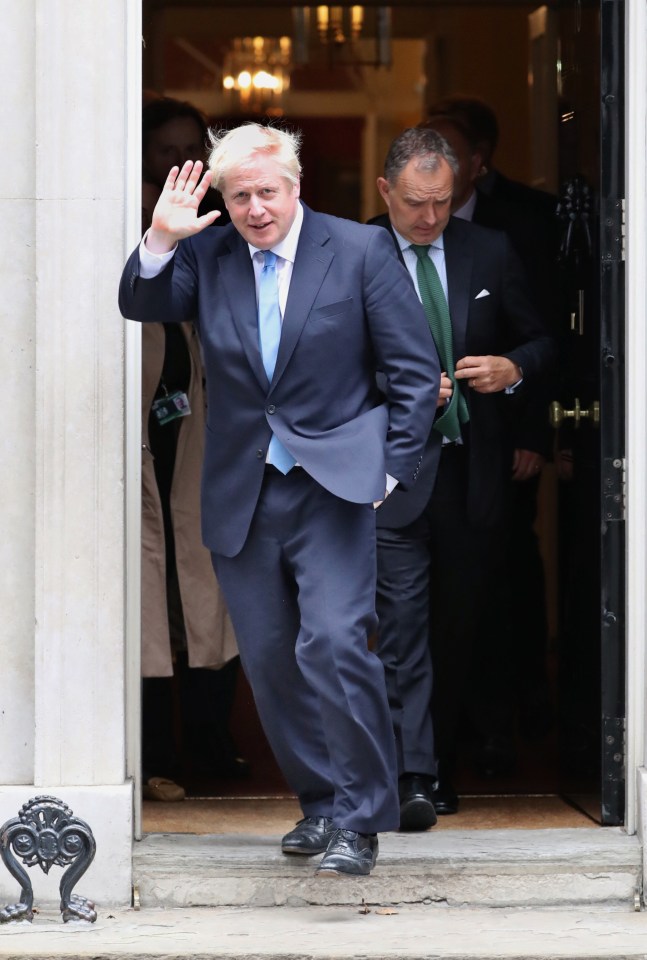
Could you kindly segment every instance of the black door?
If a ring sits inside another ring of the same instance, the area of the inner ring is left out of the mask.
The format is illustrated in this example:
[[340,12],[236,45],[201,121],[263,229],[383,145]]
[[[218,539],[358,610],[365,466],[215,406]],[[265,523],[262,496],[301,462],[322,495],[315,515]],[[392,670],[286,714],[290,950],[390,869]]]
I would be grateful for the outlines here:
[[559,433],[560,467],[560,752],[561,784],[564,794],[602,824],[622,824],[624,817],[625,748],[624,501],[624,375],[623,150],[624,0],[599,0],[595,5],[571,0],[560,6],[561,85],[560,112],[560,176],[564,185],[560,205],[562,232],[561,264],[567,301],[560,328],[563,357],[560,404],[553,404],[552,414]]

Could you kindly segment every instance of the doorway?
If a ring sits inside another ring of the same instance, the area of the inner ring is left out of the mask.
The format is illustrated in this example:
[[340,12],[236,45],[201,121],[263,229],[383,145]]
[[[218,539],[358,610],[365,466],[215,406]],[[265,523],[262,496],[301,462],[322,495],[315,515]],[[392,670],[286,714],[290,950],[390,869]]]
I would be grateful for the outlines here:
[[[623,194],[619,183],[602,182],[601,171],[617,170],[622,138],[611,117],[602,160],[600,153],[600,31],[618,38],[618,22],[603,23],[601,9],[621,6],[566,0],[541,9],[535,3],[486,3],[392,4],[386,30],[377,5],[365,5],[354,45],[350,4],[342,5],[341,29],[349,36],[346,50],[314,21],[299,35],[299,17],[304,8],[285,3],[270,6],[144,0],[144,88],[196,104],[215,124],[270,114],[304,130],[304,200],[318,209],[363,220],[382,211],[374,185],[388,143],[401,129],[423,120],[427,105],[453,92],[474,93],[495,106],[502,134],[496,164],[513,179],[552,191],[561,201],[563,184],[581,174],[589,186],[588,222],[595,240],[597,216],[602,207],[614,218],[613,201]],[[565,795],[597,822],[622,823],[624,747],[620,731],[624,720],[621,598],[624,584],[614,581],[602,603],[602,546],[599,542],[601,471],[607,465],[606,503],[618,494],[623,455],[617,420],[604,419],[604,433],[594,425],[593,404],[600,399],[597,354],[603,317],[615,316],[612,328],[607,327],[609,404],[602,403],[603,414],[620,413],[621,349],[618,310],[623,291],[620,258],[612,253],[601,285],[598,270],[603,248],[595,241],[587,264],[567,262],[569,307],[565,314],[567,350],[576,354],[555,398],[567,415],[579,399],[580,419],[569,433],[585,494],[559,475],[555,461],[545,467],[541,484],[537,525],[546,580],[545,595],[548,627],[545,659],[555,718],[540,737],[528,740],[515,731],[515,768],[491,780],[473,773],[467,755],[456,782],[460,793],[475,796]],[[307,61],[292,66],[289,91],[253,93],[223,87],[226,65],[235,62],[236,43],[252,31],[256,37],[321,43],[321,49],[307,53]],[[244,679],[240,677],[231,720],[236,741],[251,770],[245,782],[222,779],[200,788],[214,796],[287,796],[289,792],[276,768],[255,715],[252,698]],[[622,514],[614,510],[605,527],[607,558],[621,556]],[[605,657],[606,678],[613,663],[614,706],[603,705],[601,657]],[[583,289],[586,303],[586,345],[578,340]],[[568,415],[556,446],[563,452],[568,431]],[[576,783],[565,771],[572,773],[573,749],[578,762]],[[528,95],[528,68],[533,67],[532,97]],[[603,78],[618,83],[618,68]],[[616,220],[602,241],[611,243]],[[607,784],[607,800],[599,801],[603,784]],[[611,737],[606,755],[600,748]],[[392,66],[379,65],[380,56]]]

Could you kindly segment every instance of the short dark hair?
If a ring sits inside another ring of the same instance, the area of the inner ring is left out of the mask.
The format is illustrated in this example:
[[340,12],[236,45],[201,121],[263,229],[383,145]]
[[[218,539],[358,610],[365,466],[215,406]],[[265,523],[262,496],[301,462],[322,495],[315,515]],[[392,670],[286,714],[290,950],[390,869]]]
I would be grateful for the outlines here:
[[428,110],[428,116],[435,116],[444,115],[459,119],[472,133],[472,137],[476,142],[485,141],[490,145],[491,152],[494,153],[499,140],[499,128],[495,112],[487,103],[479,98],[462,95],[453,95],[441,99],[432,104]]
[[458,163],[454,153],[445,139],[432,129],[420,126],[405,129],[392,143],[386,157],[384,167],[384,177],[389,183],[393,184],[407,164],[414,158],[418,159],[420,168],[434,173],[438,167],[440,160],[446,160],[455,175],[458,171]]
[[458,116],[452,114],[442,113],[432,113],[428,120],[418,125],[422,128],[436,130],[436,122],[440,121],[448,125],[460,134],[469,146],[473,154],[477,149],[479,140],[474,134],[473,130]]
[[201,136],[206,148],[208,140],[208,123],[201,111],[188,101],[181,101],[167,97],[161,97],[148,102],[142,109],[142,151],[146,151],[151,134],[156,130],[172,120],[180,118],[188,118],[194,120],[201,132]]

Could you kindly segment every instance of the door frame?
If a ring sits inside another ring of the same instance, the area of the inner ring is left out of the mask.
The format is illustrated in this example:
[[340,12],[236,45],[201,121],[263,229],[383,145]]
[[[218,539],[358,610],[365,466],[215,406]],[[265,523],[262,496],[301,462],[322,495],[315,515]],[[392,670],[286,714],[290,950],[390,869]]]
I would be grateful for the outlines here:
[[627,633],[626,684],[627,703],[626,742],[627,785],[625,826],[628,832],[645,831],[647,825],[639,810],[647,804],[643,770],[645,762],[647,598],[647,393],[647,279],[644,266],[647,261],[647,180],[645,172],[645,144],[647,140],[647,59],[644,52],[647,39],[647,9],[643,0],[626,0],[625,22],[625,184],[627,197],[625,234],[626,260],[625,290],[626,304],[625,356],[626,452],[626,589],[625,602]]
[[[626,506],[627,522],[625,562],[626,664],[626,804],[625,829],[634,834],[638,828],[647,829],[647,816],[640,816],[640,808],[647,810],[647,774],[645,767],[647,593],[647,371],[647,278],[643,267],[647,260],[647,190],[644,149],[647,138],[647,59],[644,54],[647,37],[647,11],[644,0],[625,0],[625,53],[626,115],[625,136],[626,195],[632,199],[626,210],[626,278],[625,282],[626,326]],[[141,722],[140,643],[141,595],[140,576],[141,520],[140,478],[141,474],[141,331],[138,325],[124,320],[126,380],[125,405],[125,479],[126,529],[125,575],[127,596],[125,625],[126,643],[125,681],[126,685],[126,753],[127,773],[135,782],[135,838],[141,837]],[[124,239],[124,254],[133,249],[140,237],[141,178],[142,26],[142,2],[125,4],[127,42],[125,122],[127,133],[127,154],[124,160],[125,195],[127,227]]]
[[[126,528],[125,547],[125,650],[126,776],[133,781],[133,827],[135,840],[142,838],[141,748],[141,401],[142,393],[141,354],[141,325],[124,319],[125,381],[124,411],[125,519]],[[126,225],[124,240],[124,262],[141,238],[141,173],[142,81],[142,1],[125,3],[126,51],[126,101],[124,105],[126,132],[126,155],[124,162]]]
[[627,755],[626,574],[626,510],[624,489],[626,465],[625,415],[626,401],[625,347],[627,334],[625,280],[626,260],[622,221],[626,195],[625,84],[625,0],[601,0],[599,8],[601,44],[600,55],[600,139],[599,283],[600,299],[599,365],[600,435],[600,609],[601,747],[600,816],[602,824],[619,825],[624,823],[627,815]]

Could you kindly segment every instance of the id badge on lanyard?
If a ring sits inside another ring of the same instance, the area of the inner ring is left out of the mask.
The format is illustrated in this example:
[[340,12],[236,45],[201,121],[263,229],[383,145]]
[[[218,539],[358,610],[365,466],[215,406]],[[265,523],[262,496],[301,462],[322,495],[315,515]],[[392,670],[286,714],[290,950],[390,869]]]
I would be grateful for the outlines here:
[[164,425],[173,421],[179,418],[185,417],[191,414],[191,410],[189,400],[187,394],[183,391],[179,390],[159,398],[154,401],[151,409],[159,424]]

